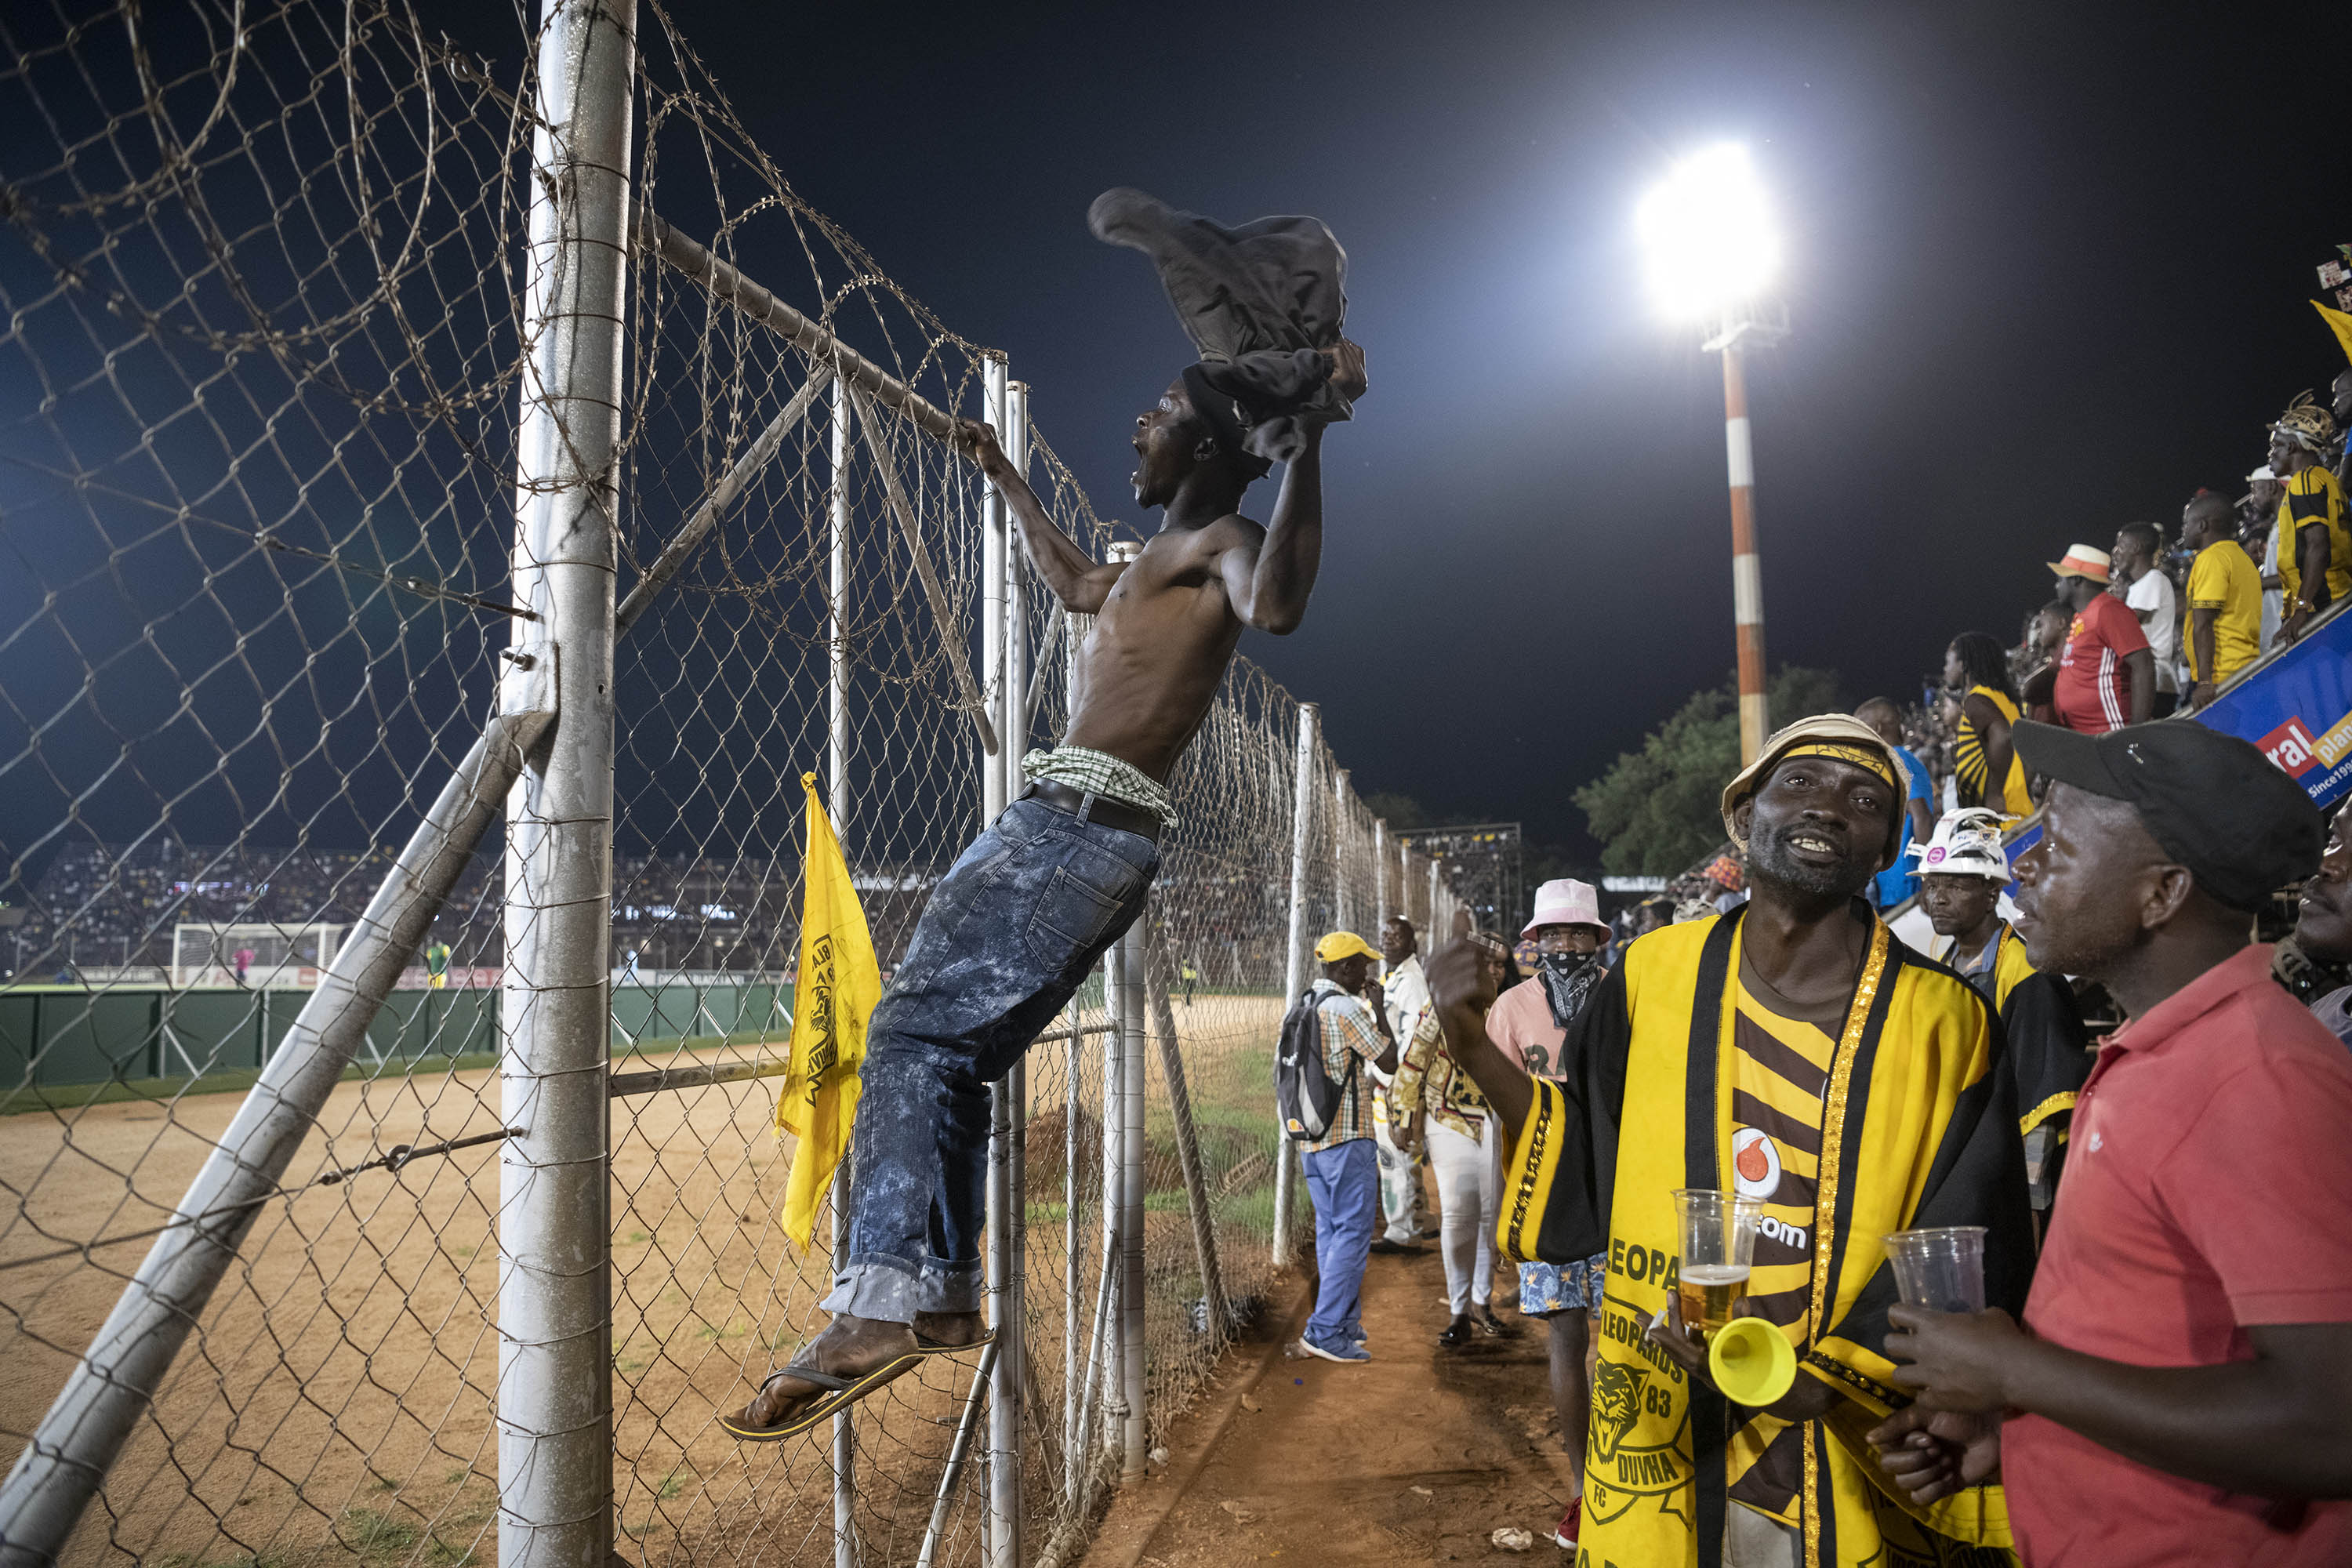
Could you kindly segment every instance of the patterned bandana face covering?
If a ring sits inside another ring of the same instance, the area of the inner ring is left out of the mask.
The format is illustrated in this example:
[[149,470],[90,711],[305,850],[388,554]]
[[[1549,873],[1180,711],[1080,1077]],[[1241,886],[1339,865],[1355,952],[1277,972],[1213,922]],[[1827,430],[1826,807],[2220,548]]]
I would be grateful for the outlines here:
[[1538,970],[1556,1027],[1566,1028],[1572,1023],[1583,1002],[1605,973],[1600,950],[1589,954],[1546,952],[1538,953]]
[[1023,773],[1033,781],[1053,782],[1155,814],[1168,829],[1179,826],[1171,798],[1166,788],[1121,758],[1090,749],[1064,746],[1050,751],[1039,750],[1029,752],[1023,759]]

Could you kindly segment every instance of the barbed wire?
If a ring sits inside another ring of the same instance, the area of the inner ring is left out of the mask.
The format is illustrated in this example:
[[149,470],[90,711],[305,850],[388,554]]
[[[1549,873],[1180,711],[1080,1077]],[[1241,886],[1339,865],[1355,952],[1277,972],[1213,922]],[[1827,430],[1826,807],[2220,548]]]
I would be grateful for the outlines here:
[[[520,1122],[499,1065],[518,1024],[508,958],[542,917],[488,847],[473,854],[265,1197],[183,1215],[179,1205],[344,945],[368,940],[370,899],[493,712],[513,626],[519,421],[533,345],[523,321],[536,89],[525,27],[488,56],[427,32],[404,5],[203,4],[172,11],[62,1],[1,18],[0,111],[26,132],[0,172],[0,346],[20,371],[0,392],[0,783],[14,805],[0,871],[0,1343],[17,1373],[0,1393],[0,1458],[16,1458],[131,1278],[131,1244],[243,1230],[235,1257],[70,1542],[75,1562],[459,1563],[497,1549],[501,1226],[540,1175],[507,1148]],[[971,1358],[937,1358],[856,1408],[845,1469],[821,1438],[747,1448],[716,1425],[819,1327],[833,1266],[825,1220],[803,1251],[778,1223],[792,1148],[773,1136],[773,1085],[791,1032],[801,879],[801,773],[837,779],[837,826],[885,972],[899,960],[928,893],[982,824],[983,706],[974,701],[986,489],[925,409],[977,417],[991,353],[952,331],[782,177],[667,11],[640,10],[635,205],[802,311],[814,331],[788,336],[645,244],[629,259],[616,552],[624,587],[650,584],[617,645],[611,897],[609,1208],[580,1255],[610,1258],[614,1521],[633,1561],[802,1563],[836,1557],[836,1500],[866,1563],[982,1558],[984,1377]],[[1236,660],[1171,782],[1180,813],[1144,921],[1146,1426],[1159,1442],[1249,1314],[1279,1304],[1271,1059],[1287,969],[1300,706],[1247,660]],[[1097,978],[1029,1053],[1025,1080],[1023,1509],[1029,1546],[1079,1540],[1098,1508],[1118,1373],[1101,1365],[1117,1248],[1106,1192],[1110,998]],[[1369,816],[1318,747],[1300,897],[1318,929],[1412,897],[1412,874],[1374,863]],[[1068,669],[1090,626],[1027,582],[1011,748],[1050,742],[1067,723]],[[1034,431],[1029,472],[1049,515],[1098,559],[1119,534]]]

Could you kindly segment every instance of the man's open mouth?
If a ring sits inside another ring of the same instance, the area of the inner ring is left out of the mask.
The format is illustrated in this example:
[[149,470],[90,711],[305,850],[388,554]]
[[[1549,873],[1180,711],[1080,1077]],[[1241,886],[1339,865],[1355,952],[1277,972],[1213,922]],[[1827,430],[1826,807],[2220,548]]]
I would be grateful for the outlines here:
[[1782,841],[1785,846],[1801,854],[1835,858],[1841,852],[1840,847],[1824,835],[1809,830],[1799,830],[1783,835]]

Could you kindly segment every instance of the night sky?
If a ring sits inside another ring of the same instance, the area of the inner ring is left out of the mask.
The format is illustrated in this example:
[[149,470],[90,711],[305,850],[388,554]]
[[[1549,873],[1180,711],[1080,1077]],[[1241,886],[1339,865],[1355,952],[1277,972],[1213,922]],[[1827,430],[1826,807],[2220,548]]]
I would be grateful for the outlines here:
[[1748,142],[1788,231],[1793,341],[1749,362],[1770,658],[1838,669],[1848,699],[1915,690],[1953,633],[1974,626],[2011,640],[2071,539],[2105,546],[2126,520],[2176,521],[2195,486],[2231,487],[2263,458],[2265,422],[2345,363],[2311,307],[2315,268],[2351,236],[2352,32],[2339,9],[1843,6],[1281,5],[763,8],[681,0],[673,13],[786,175],[960,332],[1005,350],[1040,422],[1106,512],[1133,524],[1129,423],[1190,353],[1142,257],[1093,242],[1083,212],[1098,190],[1126,183],[1231,223],[1277,211],[1323,216],[1351,254],[1349,334],[1368,347],[1373,391],[1328,441],[1324,571],[1302,630],[1242,645],[1298,695],[1323,703],[1330,741],[1363,791],[1402,790],[1450,817],[1523,817],[1532,837],[1591,852],[1570,794],[1734,659],[1720,374],[1693,330],[1662,323],[1643,293],[1630,214],[1670,157],[1723,138]]

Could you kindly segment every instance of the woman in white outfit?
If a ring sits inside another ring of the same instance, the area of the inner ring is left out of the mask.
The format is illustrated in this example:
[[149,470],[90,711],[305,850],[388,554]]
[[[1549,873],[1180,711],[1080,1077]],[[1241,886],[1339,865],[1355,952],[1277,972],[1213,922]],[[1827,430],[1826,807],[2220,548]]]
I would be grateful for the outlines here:
[[[1510,1332],[1495,1315],[1491,1305],[1499,1177],[1486,1102],[1466,1075],[1458,1071],[1445,1049],[1433,1012],[1411,1042],[1395,1076],[1392,1091],[1405,1125],[1424,1127],[1429,1157],[1437,1185],[1451,1321],[1437,1338],[1442,1345],[1457,1348],[1477,1333],[1501,1338]],[[1497,937],[1478,932],[1471,938],[1498,976],[1508,970],[1508,950]]]

